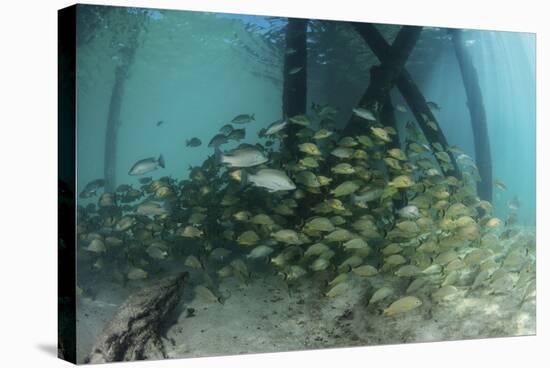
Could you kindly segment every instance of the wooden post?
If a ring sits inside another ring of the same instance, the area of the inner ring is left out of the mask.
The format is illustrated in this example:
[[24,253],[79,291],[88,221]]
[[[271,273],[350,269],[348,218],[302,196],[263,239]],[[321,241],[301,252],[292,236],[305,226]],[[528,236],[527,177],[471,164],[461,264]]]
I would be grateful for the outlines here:
[[127,75],[125,68],[118,66],[115,72],[115,79],[110,100],[105,139],[104,164],[105,192],[114,193],[116,186],[116,156],[118,130],[120,125],[120,111],[123,92],[123,88]]
[[[286,30],[286,47],[284,61],[283,78],[284,82],[283,87],[283,118],[289,118],[306,112],[307,102],[307,31],[308,19],[289,18]],[[289,124],[286,130],[287,135],[283,143],[286,149],[291,155],[294,160],[297,156],[298,150],[297,146],[296,135],[301,126],[294,124]]]
[[129,70],[133,62],[138,43],[138,39],[139,31],[136,31],[129,45],[123,50],[124,62],[116,67],[115,72],[115,79],[111,95],[107,120],[107,125],[105,138],[104,165],[105,192],[114,193],[116,186],[116,175],[118,132],[120,125],[120,113],[124,90],[124,85],[128,77]]
[[462,77],[467,99],[467,104],[470,114],[475,150],[475,158],[481,180],[477,184],[477,191],[478,195],[481,199],[491,201],[492,199],[493,182],[492,177],[492,164],[488,131],[485,111],[482,94],[476,69],[473,64],[471,56],[465,47],[462,37],[462,31],[458,29],[453,29],[448,31],[452,36],[453,43]]

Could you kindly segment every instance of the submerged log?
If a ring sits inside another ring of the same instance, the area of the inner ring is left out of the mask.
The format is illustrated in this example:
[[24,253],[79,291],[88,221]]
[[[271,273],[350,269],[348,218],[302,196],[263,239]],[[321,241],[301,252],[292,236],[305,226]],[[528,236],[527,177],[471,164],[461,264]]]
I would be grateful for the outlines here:
[[[405,67],[403,67],[399,76],[395,82],[397,87],[410,108],[419,126],[431,146],[435,143],[440,143],[451,159],[450,167],[446,170],[444,170],[445,174],[461,178],[461,174],[455,159],[452,153],[448,151],[448,143],[436,119],[427,104],[427,102]],[[355,29],[368,45],[381,62],[383,64],[391,59],[392,55],[392,46],[389,45],[374,25],[367,23],[352,23]],[[434,125],[435,129],[429,126]],[[434,124],[427,124],[430,122]]]
[[449,31],[452,36],[455,51],[462,77],[467,99],[467,104],[470,114],[472,131],[474,140],[476,164],[478,168],[481,179],[477,184],[477,191],[478,195],[481,199],[491,201],[493,188],[492,179],[492,164],[488,131],[485,111],[482,94],[476,69],[473,64],[471,56],[465,47],[462,37],[462,31],[458,29],[453,29]]
[[[297,115],[306,113],[307,104],[307,31],[308,19],[289,18],[285,33],[286,45],[283,71],[284,75],[282,105],[283,114],[283,118],[288,118]],[[286,150],[292,155],[292,158],[296,158],[298,152],[296,134],[301,126],[294,124],[289,124],[286,129],[287,135],[283,142]]]
[[188,276],[187,272],[174,276],[168,277],[130,296],[120,307],[112,319],[106,326],[98,338],[90,354],[86,359],[84,363],[102,363],[120,361],[128,361],[150,359],[162,359],[167,357],[160,335],[166,327],[167,322],[179,303],[184,283]]

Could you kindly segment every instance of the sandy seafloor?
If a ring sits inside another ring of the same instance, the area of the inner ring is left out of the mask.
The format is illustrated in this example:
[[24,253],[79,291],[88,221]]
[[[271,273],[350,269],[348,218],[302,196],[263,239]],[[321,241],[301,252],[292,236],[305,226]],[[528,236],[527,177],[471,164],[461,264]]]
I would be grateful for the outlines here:
[[[353,278],[353,282],[360,285],[349,292],[334,299],[323,296],[327,277],[321,273],[301,279],[289,289],[281,278],[267,274],[255,274],[247,285],[233,278],[224,279],[218,290],[226,299],[223,304],[209,303],[193,296],[193,286],[201,280],[196,270],[183,291],[182,309],[195,308],[195,315],[189,318],[184,311],[163,337],[166,349],[170,357],[177,358],[254,353],[371,345],[528,335],[536,334],[535,295],[525,298],[525,289],[514,288],[509,294],[493,295],[485,287],[472,291],[465,288],[451,300],[436,304],[420,291],[413,294],[422,298],[423,306],[406,313],[389,317],[382,314],[382,309],[402,295],[390,297],[376,305],[369,306],[368,301],[374,290],[386,283],[383,274],[367,279]],[[119,284],[106,283],[98,286],[99,291],[93,300],[86,298],[79,300],[77,316],[78,360],[82,362],[91,349],[95,339],[120,305],[131,292],[139,289],[140,284],[124,290]]]

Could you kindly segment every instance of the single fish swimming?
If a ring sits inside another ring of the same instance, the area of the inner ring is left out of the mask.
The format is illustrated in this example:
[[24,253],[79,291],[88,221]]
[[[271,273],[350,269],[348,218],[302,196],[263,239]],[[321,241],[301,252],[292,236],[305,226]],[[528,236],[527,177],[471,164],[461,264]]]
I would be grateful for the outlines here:
[[296,185],[292,181],[283,171],[274,169],[262,169],[254,174],[247,174],[243,175],[243,184],[249,182],[258,187],[261,187],[266,189],[270,192],[293,190],[296,189]]
[[233,130],[234,129],[231,124],[227,124],[223,126],[219,129],[219,132],[227,136],[227,135],[231,134],[231,133]]
[[227,137],[223,134],[220,133],[220,134],[215,135],[210,141],[208,145],[208,147],[214,147],[216,148],[223,144],[227,143],[228,141]]
[[370,121],[376,121],[376,119],[374,115],[371,111],[364,108],[354,108],[352,110],[354,114],[363,119]]
[[259,165],[264,163],[268,161],[268,158],[259,150],[253,147],[245,146],[245,147],[234,150],[230,153],[223,154],[219,148],[216,148],[216,162],[226,164],[232,167],[251,167]]
[[288,123],[287,121],[277,120],[269,125],[263,134],[263,135],[267,136],[269,135],[273,135],[284,129]]
[[97,179],[88,183],[80,194],[79,196],[82,198],[88,198],[92,196],[96,195],[98,189],[99,189],[105,185],[105,180],[103,179]]
[[165,162],[162,154],[156,159],[153,157],[148,158],[137,161],[129,170],[128,174],[132,176],[142,175],[156,170],[160,167],[165,169]]
[[138,205],[136,209],[136,213],[139,215],[146,216],[157,216],[164,215],[169,213],[169,211],[160,204],[156,202],[148,201],[147,201]]
[[253,114],[241,114],[239,115],[238,115],[232,119],[231,123],[238,124],[242,124],[249,123],[253,121],[255,121],[255,115]]
[[230,140],[239,141],[245,138],[246,134],[246,132],[244,128],[240,129],[235,129],[230,132],[226,137],[228,141]]
[[189,140],[186,141],[186,146],[189,147],[197,147],[201,145],[202,143],[200,139],[196,137],[194,137]]

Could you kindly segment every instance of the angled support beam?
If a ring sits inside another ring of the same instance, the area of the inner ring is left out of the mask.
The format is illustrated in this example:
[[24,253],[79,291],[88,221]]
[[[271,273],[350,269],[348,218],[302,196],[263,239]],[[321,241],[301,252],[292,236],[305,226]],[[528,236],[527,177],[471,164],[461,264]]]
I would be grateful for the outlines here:
[[[371,110],[382,117],[382,112],[384,112],[384,117],[388,117],[389,108],[383,106],[390,101],[389,94],[401,72],[421,33],[423,27],[409,26],[404,26],[400,30],[393,44],[389,50],[388,55],[384,55],[384,60],[381,59],[381,65],[373,66],[370,71],[370,82],[366,91],[359,102],[358,106]],[[365,121],[353,114],[346,128],[346,133],[351,134],[357,134],[364,130]],[[360,33],[364,27],[373,28],[377,32],[373,25],[361,23],[353,23],[354,28]],[[380,119],[384,124],[389,125],[393,123],[395,129],[395,118],[391,115],[389,121]],[[395,138],[391,145],[398,146],[399,144]],[[370,28],[367,32],[373,32]]]
[[[454,176],[460,179],[461,173],[451,152],[447,151],[448,143],[436,119],[427,104],[427,102],[410,75],[403,65],[399,75],[394,82],[397,87],[409,106],[418,124],[424,135],[434,150],[433,143],[440,143],[451,159],[451,165],[439,162],[445,174]],[[366,23],[351,23],[354,28],[365,41],[381,62],[381,64],[389,63],[392,65],[393,46],[389,45],[374,25]],[[405,42],[406,38],[403,37],[402,44],[397,44],[398,37],[394,43],[396,47],[411,47]],[[429,126],[434,124],[436,130]],[[429,125],[430,122],[434,123]]]

